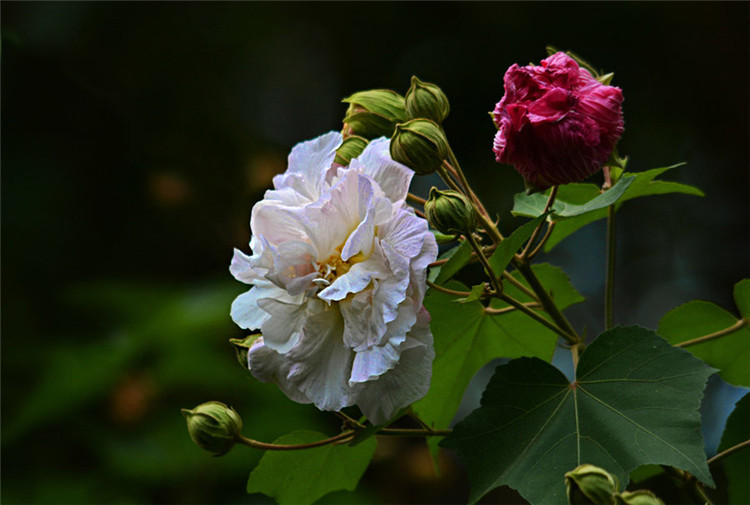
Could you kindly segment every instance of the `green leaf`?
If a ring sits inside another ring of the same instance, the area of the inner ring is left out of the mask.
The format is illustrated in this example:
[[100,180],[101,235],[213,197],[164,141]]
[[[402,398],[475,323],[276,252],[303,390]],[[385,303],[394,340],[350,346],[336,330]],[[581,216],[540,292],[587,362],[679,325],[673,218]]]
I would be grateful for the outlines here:
[[484,283],[472,286],[468,296],[464,298],[459,298],[454,300],[454,302],[462,303],[466,303],[480,300],[485,290],[485,284]]
[[[552,219],[556,221],[562,218],[570,218],[608,207],[617,201],[634,180],[635,176],[625,175],[611,188],[607,191],[598,195],[582,204],[574,203],[564,200],[560,197],[556,199],[552,207]],[[512,213],[516,215],[523,215],[531,217],[540,216],[545,210],[549,195],[537,193],[530,195],[521,193],[514,196],[514,207]]]
[[672,346],[651,331],[638,327],[617,327],[599,336],[582,354],[577,371],[579,380],[571,384],[559,370],[538,359],[520,358],[498,368],[483,394],[480,408],[456,425],[452,434],[442,441],[440,445],[457,451],[467,470],[471,484],[470,502],[475,503],[487,492],[502,484],[516,488],[531,504],[562,505],[567,504],[563,474],[581,464],[588,463],[605,468],[617,477],[624,488],[632,470],[643,464],[665,464],[686,470],[711,486],[713,481],[706,464],[698,411],[706,381],[713,370],[685,351]]
[[[522,313],[515,311],[499,315],[489,315],[480,302],[454,303],[455,297],[431,289],[425,299],[425,305],[432,318],[431,326],[435,344],[436,357],[433,363],[432,385],[427,396],[413,406],[419,417],[433,427],[442,429],[448,426],[458,408],[467,385],[478,370],[494,358],[537,357],[547,361],[551,360],[557,340],[557,335],[549,329]],[[533,265],[533,269],[542,283],[550,289],[555,303],[562,309],[584,300],[561,270],[548,264]],[[510,284],[504,283],[504,290],[519,301],[525,302],[532,301]],[[447,287],[458,290],[467,290],[465,286],[453,280]],[[506,308],[506,304],[493,299],[491,306],[495,308]],[[513,276],[521,276],[516,271]]]
[[[369,439],[354,447],[343,445],[330,445],[309,449],[294,451],[267,451],[250,475],[247,486],[247,493],[262,493],[276,499],[279,504],[309,505],[330,492],[344,489],[353,491],[368,466],[374,452],[376,444],[375,439]],[[276,439],[273,443],[282,444],[306,444],[327,438],[324,434],[308,431],[296,431]]]
[[[627,173],[622,176],[632,179],[625,191],[615,204],[617,210],[623,203],[634,198],[661,194],[678,193],[696,196],[704,196],[703,192],[692,186],[668,181],[654,180],[660,175],[670,170],[685,165],[681,163],[670,166],[633,173]],[[606,207],[565,218],[559,214],[555,217],[556,226],[545,245],[545,251],[549,251],[565,238],[586,225],[606,217],[607,213]],[[572,208],[585,206],[586,202],[596,199],[600,193],[599,187],[592,184],[569,184],[559,187],[557,200]],[[547,196],[537,194],[534,202],[523,199],[522,195],[518,195],[512,211],[514,215],[533,217],[539,215],[544,208]],[[612,192],[622,179],[607,192]]]
[[457,246],[444,253],[439,259],[447,259],[448,261],[441,266],[432,268],[429,275],[429,280],[438,284],[442,284],[448,280],[467,264],[471,258],[472,249],[470,244],[464,240]]
[[750,279],[744,279],[736,284],[734,288],[734,300],[741,316],[746,319],[750,319]]
[[[750,473],[750,457],[748,453],[750,448],[745,448],[737,452],[729,455],[722,459],[722,464],[729,482],[728,487],[729,503],[736,504],[743,504],[750,503],[750,481],[747,477]],[[750,439],[750,394],[743,397],[736,405],[727,422],[718,451],[723,451],[741,442]]]
[[[673,344],[684,342],[728,328],[738,322],[736,317],[715,304],[704,301],[691,301],[672,310],[663,317],[659,323],[657,333]],[[730,383],[742,386],[750,386],[750,331],[746,326],[732,333],[716,339],[685,347],[690,352],[710,365],[719,369],[723,379]]]
[[541,215],[516,229],[513,233],[500,243],[495,251],[489,259],[490,266],[496,275],[501,275],[512,259],[515,254],[531,236],[536,228],[546,217],[546,215]]

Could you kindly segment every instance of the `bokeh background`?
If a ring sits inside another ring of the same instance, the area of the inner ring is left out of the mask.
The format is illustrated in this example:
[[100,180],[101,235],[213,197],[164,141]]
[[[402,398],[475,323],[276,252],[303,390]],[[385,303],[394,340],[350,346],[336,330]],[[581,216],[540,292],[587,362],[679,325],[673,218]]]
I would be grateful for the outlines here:
[[[381,87],[406,92],[411,74],[444,87],[453,108],[444,126],[464,168],[507,232],[519,223],[508,215],[513,195],[524,188],[513,169],[495,163],[491,149],[494,128],[487,113],[502,96],[502,76],[508,65],[543,59],[548,43],[578,53],[598,67],[615,73],[615,84],[624,89],[626,130],[618,150],[630,157],[630,169],[641,170],[687,161],[666,178],[702,187],[706,198],[675,195],[629,202],[620,214],[615,322],[654,327],[663,313],[694,298],[708,299],[734,312],[732,286],[749,273],[748,137],[749,2],[583,3],[428,2],[400,3],[2,2],[2,502],[7,503],[269,503],[269,498],[244,493],[246,478],[261,454],[241,447],[216,460],[192,445],[179,410],[211,399],[230,403],[242,414],[248,436],[268,441],[294,429],[311,428],[333,433],[337,428],[335,417],[290,402],[273,387],[253,381],[237,362],[227,339],[243,336],[228,316],[231,300],[246,288],[227,273],[233,246],[248,250],[250,209],[284,165],[293,144],[341,127],[342,98],[358,90]],[[443,477],[436,481],[422,443],[383,443],[356,493],[338,492],[321,500],[327,503],[460,503],[467,499],[467,483],[459,466],[446,454]],[[594,336],[602,327],[604,227],[600,222],[580,231],[545,258],[565,268],[588,302],[569,311],[577,326]],[[731,406],[736,390],[718,385],[715,403]],[[500,490],[485,501],[517,502],[515,494]],[[419,180],[414,190],[424,194],[432,181]]]

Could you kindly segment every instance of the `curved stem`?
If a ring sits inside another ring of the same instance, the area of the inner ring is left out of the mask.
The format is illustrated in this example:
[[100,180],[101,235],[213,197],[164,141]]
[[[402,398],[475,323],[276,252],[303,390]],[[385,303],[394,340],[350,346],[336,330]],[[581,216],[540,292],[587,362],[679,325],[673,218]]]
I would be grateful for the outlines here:
[[728,335],[740,329],[748,324],[748,320],[743,318],[739,320],[731,326],[722,330],[686,341],[673,345],[676,347],[686,347],[702,343]]
[[[541,230],[545,223],[543,220],[534,230],[526,245],[526,246],[520,256],[524,260],[530,259],[530,253],[535,242],[541,232]],[[559,186],[553,186],[550,192],[543,214],[548,213],[552,207],[556,198]]]
[[528,254],[528,258],[529,260],[533,258],[540,252],[547,241],[551,235],[552,231],[553,231],[555,226],[555,222],[549,222],[545,234],[540,241],[533,251]]
[[457,296],[466,297],[470,295],[470,292],[460,291],[450,289],[439,285],[429,280],[425,281],[429,287],[438,291],[442,292],[446,294]]
[[409,192],[408,194],[407,192],[407,201],[421,205],[424,205],[426,202],[426,200],[414,194]]
[[607,241],[605,293],[605,330],[609,330],[613,325],[613,302],[614,290],[615,268],[616,237],[615,230],[615,205],[610,205],[607,209]]
[[707,460],[707,464],[710,465],[746,447],[750,447],[750,439],[739,443],[727,449]]
[[[511,312],[518,309],[512,306],[511,307],[507,307],[500,309],[494,309],[490,307],[485,307],[484,312],[491,315],[499,315]],[[529,308],[539,308],[541,305],[535,302],[531,302],[529,303],[521,304]]]
[[238,436],[237,441],[238,442],[249,447],[264,450],[273,450],[280,451],[308,449],[338,443],[349,442],[357,433],[353,430],[347,430],[335,436],[325,439],[305,444],[296,444],[290,445],[267,443],[261,442],[247,438],[241,435]]

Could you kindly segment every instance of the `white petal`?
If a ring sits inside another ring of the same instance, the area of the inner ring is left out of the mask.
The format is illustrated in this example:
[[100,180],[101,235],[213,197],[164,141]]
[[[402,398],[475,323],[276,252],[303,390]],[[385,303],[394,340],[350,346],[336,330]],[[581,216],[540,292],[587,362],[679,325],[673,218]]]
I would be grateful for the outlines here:
[[286,303],[270,298],[263,298],[258,300],[258,306],[271,315],[260,328],[267,346],[282,354],[287,352],[296,345],[300,338],[302,330],[308,316],[307,307],[305,303],[294,304]]
[[234,251],[230,266],[230,273],[238,280],[247,284],[251,284],[258,279],[258,272],[255,271],[251,263],[251,257],[245,254],[240,250],[235,248]]
[[373,178],[378,184],[385,194],[393,203],[405,199],[414,173],[411,169],[395,161],[390,157],[389,148],[389,139],[380,138],[371,141],[360,155],[350,162],[350,169],[359,171]]
[[295,363],[290,367],[288,379],[314,403],[321,410],[339,410],[354,403],[359,389],[348,384],[354,353],[342,343],[343,322],[337,310],[333,307],[317,313],[308,318],[302,339],[286,356]]
[[258,297],[268,296],[268,291],[258,286],[254,286],[252,289],[240,295],[233,301],[230,314],[233,321],[242,328],[253,330],[259,329],[265,321],[269,319],[270,315],[259,307],[258,302]]
[[311,403],[309,399],[291,382],[287,378],[292,363],[282,355],[264,345],[264,341],[263,337],[259,337],[253,344],[248,352],[248,367],[254,377],[263,382],[271,382],[277,384],[290,399],[296,402],[304,404]]
[[395,368],[377,379],[365,384],[365,389],[360,393],[357,404],[365,415],[375,424],[383,424],[392,418],[399,410],[417,401],[426,395],[429,389],[431,376],[432,364],[435,355],[433,345],[432,335],[429,328],[429,314],[423,309],[419,313],[418,322],[413,328],[402,347],[401,356]]
[[300,221],[303,214],[299,208],[283,206],[273,201],[264,200],[253,206],[251,221],[251,231],[254,236],[262,236],[270,245],[277,245],[286,241],[310,242],[305,228]]

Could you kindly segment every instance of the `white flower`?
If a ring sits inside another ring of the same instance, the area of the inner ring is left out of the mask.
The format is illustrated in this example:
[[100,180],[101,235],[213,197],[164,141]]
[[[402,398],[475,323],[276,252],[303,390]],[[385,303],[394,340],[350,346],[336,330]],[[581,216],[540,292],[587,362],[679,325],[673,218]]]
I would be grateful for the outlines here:
[[254,286],[235,300],[230,314],[240,327],[262,332],[248,353],[248,367],[258,380],[276,383],[291,399],[303,403],[313,403],[322,410],[337,410],[356,404],[371,421],[377,424],[388,421],[398,410],[421,398],[428,391],[434,354],[428,314],[423,306],[427,265],[436,259],[437,246],[425,220],[419,217],[404,203],[413,172],[390,158],[387,138],[373,140],[347,168],[333,164],[335,152],[342,140],[340,133],[332,132],[294,147],[290,155],[287,172],[274,178],[274,187],[253,207],[251,219],[251,257],[236,249],[230,269],[236,279]]

